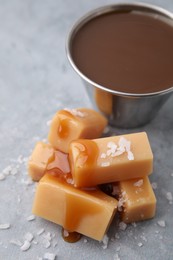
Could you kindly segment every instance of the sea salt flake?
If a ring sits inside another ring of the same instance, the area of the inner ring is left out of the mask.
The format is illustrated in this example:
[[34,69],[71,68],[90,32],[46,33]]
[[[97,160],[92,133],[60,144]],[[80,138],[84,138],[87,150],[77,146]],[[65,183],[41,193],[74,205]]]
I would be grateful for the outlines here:
[[166,225],[165,221],[164,220],[161,220],[157,221],[157,224],[161,227],[165,227]]
[[29,232],[24,235],[24,239],[30,242],[32,241],[34,237],[32,233]]
[[48,120],[46,123],[47,126],[50,126],[52,121],[53,120]]
[[105,234],[102,240],[103,244],[102,247],[103,249],[107,249],[109,240],[109,237]]
[[100,157],[103,159],[107,158],[106,157],[106,154],[104,153],[102,153]]
[[51,244],[49,240],[44,239],[43,241],[43,245],[45,248],[49,248]]
[[84,239],[84,243],[87,243],[89,241],[86,239]]
[[31,243],[27,240],[25,240],[24,243],[20,248],[22,251],[26,251],[31,247]]
[[101,165],[101,167],[106,167],[110,166],[110,162],[102,162]]
[[20,247],[22,246],[22,242],[21,241],[12,239],[11,241],[10,239],[10,243]]
[[44,255],[44,259],[47,260],[55,260],[56,256],[55,254],[51,253],[45,253]]
[[0,230],[3,230],[8,229],[12,226],[8,223],[3,223],[5,224],[0,224]]
[[138,245],[140,247],[144,246],[143,245],[143,243],[139,242]]
[[2,173],[7,176],[9,175],[12,169],[12,166],[11,165],[7,166],[7,167],[3,169]]
[[141,187],[143,184],[143,179],[141,179],[139,180],[133,184],[133,185],[137,187]]
[[127,224],[123,222],[120,222],[119,225],[119,229],[124,231],[125,229],[126,231],[127,225]]
[[157,184],[158,183],[154,182],[150,185],[152,185],[152,187],[154,190],[157,189]]
[[44,228],[40,229],[37,233],[37,235],[40,235],[45,232]]
[[48,233],[43,235],[43,236],[46,240],[51,241],[52,238],[50,232],[48,232]]
[[69,236],[69,232],[68,231],[64,229],[63,232],[64,237],[68,237]]
[[6,176],[2,173],[0,173],[0,181],[5,180]]
[[76,109],[71,109],[65,108],[64,110],[68,111],[70,113],[75,116],[80,117],[82,118],[87,116],[87,113],[84,113]]
[[127,154],[128,160],[134,160],[134,156],[132,152],[130,151],[128,151],[128,156]]
[[117,253],[113,256],[113,260],[120,260],[120,258],[118,254]]
[[11,173],[10,174],[14,176],[15,175],[18,173],[18,169],[16,168],[12,168]]
[[35,220],[35,216],[33,215],[31,215],[27,217],[27,221],[31,221]]
[[169,204],[172,204],[173,200],[173,197],[171,192],[167,192],[166,195],[166,197],[169,202]]

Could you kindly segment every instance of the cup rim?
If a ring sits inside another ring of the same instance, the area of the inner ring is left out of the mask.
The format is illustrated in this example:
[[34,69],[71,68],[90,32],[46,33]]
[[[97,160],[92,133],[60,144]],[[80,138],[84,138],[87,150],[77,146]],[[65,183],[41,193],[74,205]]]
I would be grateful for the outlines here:
[[160,91],[145,93],[135,93],[123,92],[110,89],[97,83],[90,79],[83,73],[80,70],[76,65],[71,54],[71,47],[73,39],[77,31],[86,23],[94,18],[103,14],[111,12],[117,10],[129,8],[136,8],[140,10],[145,10],[152,11],[156,13],[166,17],[172,20],[173,22],[173,13],[159,6],[141,2],[132,2],[130,3],[126,2],[122,2],[120,3],[112,4],[100,6],[100,7],[93,9],[85,14],[76,21],[71,28],[68,34],[67,35],[65,46],[66,54],[68,59],[70,63],[73,68],[82,79],[93,86],[99,89],[107,92],[111,94],[120,96],[129,97],[151,97],[165,94],[173,92],[173,86],[167,88]]

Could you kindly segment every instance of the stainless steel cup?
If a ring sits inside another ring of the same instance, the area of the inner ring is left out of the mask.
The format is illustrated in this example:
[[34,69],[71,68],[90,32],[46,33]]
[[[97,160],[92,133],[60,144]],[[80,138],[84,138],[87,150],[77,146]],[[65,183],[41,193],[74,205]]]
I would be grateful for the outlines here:
[[153,5],[141,3],[121,3],[119,4],[104,6],[96,9],[88,13],[76,22],[72,28],[68,36],[66,44],[66,48],[67,56],[69,60],[71,65],[81,78],[85,85],[90,97],[93,102],[94,106],[100,111],[107,116],[110,124],[118,127],[127,128],[132,128],[141,126],[151,121],[165,102],[171,95],[173,92],[173,86],[167,89],[158,92],[141,94],[137,93],[133,94],[129,93],[121,92],[109,89],[94,82],[83,74],[80,70],[76,65],[72,57],[71,52],[73,41],[75,37],[76,32],[87,22],[97,16],[117,10],[136,10],[149,13],[156,15],[160,15],[169,19],[173,25],[173,14],[170,12],[162,8]]

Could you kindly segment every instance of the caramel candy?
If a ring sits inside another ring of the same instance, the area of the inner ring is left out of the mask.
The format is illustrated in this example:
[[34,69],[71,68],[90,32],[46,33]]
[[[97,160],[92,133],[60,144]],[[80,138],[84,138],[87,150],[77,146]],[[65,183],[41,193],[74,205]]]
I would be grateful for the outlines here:
[[122,136],[117,136],[98,139],[92,140],[77,140],[72,142],[70,146],[69,152],[69,156],[71,168],[71,172],[73,176],[75,185],[77,187],[81,187],[94,186],[98,184],[108,183],[113,182],[125,180],[134,178],[143,177],[152,173],[153,165],[153,156],[147,136],[145,132],[130,134]]
[[40,179],[44,174],[49,161],[53,160],[54,154],[54,150],[51,145],[43,143],[44,142],[37,142],[37,143],[33,151],[30,159],[28,163],[28,170],[29,174],[34,181],[39,181]]
[[86,139],[96,138],[100,137],[104,129],[107,124],[107,119],[103,116],[97,112],[93,110],[85,108],[80,108],[78,109],[74,109],[70,110],[66,109],[58,111],[53,118],[50,129],[48,137],[49,142],[51,143],[53,147],[63,152],[68,153],[69,147],[70,142],[77,139],[82,138],[88,138]]
[[38,142],[35,147],[33,151],[30,159],[28,163],[28,170],[31,177],[34,181],[39,181],[46,171],[55,175],[55,174],[64,173],[68,173],[70,172],[70,168],[68,160],[68,155],[63,153],[59,151],[54,150],[54,149],[50,144],[46,144],[42,142]]
[[125,181],[121,181],[119,184],[120,192],[120,198],[119,202],[123,207],[123,209],[121,213],[122,221],[126,223],[130,223],[148,219],[154,217],[156,208],[156,200],[152,187],[148,178],[149,177],[145,177],[143,178]]
[[54,175],[45,174],[38,184],[37,188],[34,202],[33,207],[33,214],[37,215],[48,220],[63,226],[65,230],[71,232],[75,231],[97,240],[102,240],[103,237],[108,228],[115,213],[117,209],[117,200],[105,194],[97,188],[89,189],[87,190],[77,189],[71,184],[67,183],[68,179],[66,180],[62,178],[53,176]]

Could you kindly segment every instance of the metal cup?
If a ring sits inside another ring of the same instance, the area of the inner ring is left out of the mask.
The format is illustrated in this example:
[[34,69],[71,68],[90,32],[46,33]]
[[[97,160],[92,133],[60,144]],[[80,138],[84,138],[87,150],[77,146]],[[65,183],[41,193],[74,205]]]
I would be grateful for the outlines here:
[[153,5],[141,3],[122,3],[101,7],[96,9],[88,13],[76,22],[72,28],[68,36],[66,44],[66,48],[67,56],[69,60],[71,65],[81,78],[83,81],[89,94],[89,96],[93,102],[93,105],[107,117],[111,125],[123,128],[131,128],[138,127],[144,125],[152,120],[162,106],[171,95],[173,92],[173,86],[167,89],[161,91],[149,93],[141,94],[137,93],[133,94],[129,93],[121,92],[107,88],[96,83],[84,75],[76,65],[72,57],[71,52],[74,37],[76,33],[84,24],[92,19],[97,16],[114,11],[132,10],[136,10],[145,12],[149,12],[155,15],[160,15],[169,19],[170,19],[171,23],[173,22],[173,14],[170,12],[162,8]]

